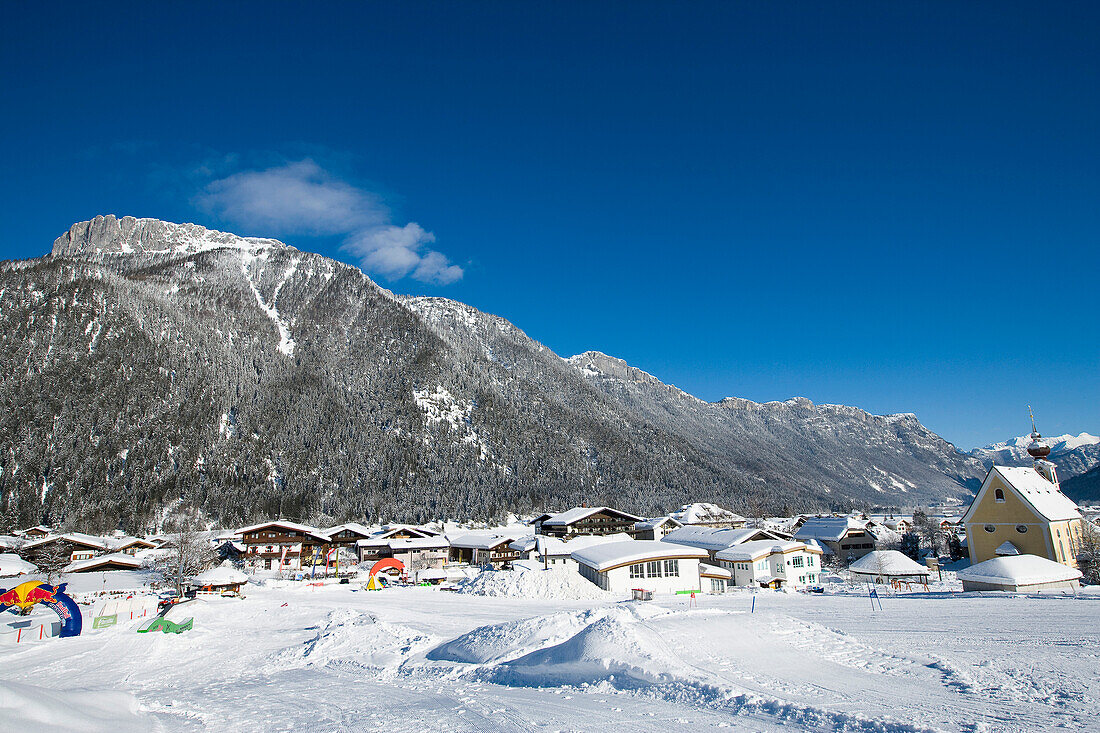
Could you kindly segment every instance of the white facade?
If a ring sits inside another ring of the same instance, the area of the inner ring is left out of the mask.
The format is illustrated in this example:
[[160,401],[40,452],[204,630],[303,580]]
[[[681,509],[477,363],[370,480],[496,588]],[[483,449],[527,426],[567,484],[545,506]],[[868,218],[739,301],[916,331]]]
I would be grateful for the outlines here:
[[818,584],[820,580],[822,554],[820,550],[801,542],[754,541],[726,549],[715,553],[719,566],[732,572],[731,584],[741,586],[767,585],[776,584],[786,587],[799,588]]
[[576,551],[572,557],[577,563],[580,574],[601,588],[616,593],[626,593],[638,588],[661,594],[700,590],[699,562],[707,558],[707,551],[656,541],[632,540],[602,544]]

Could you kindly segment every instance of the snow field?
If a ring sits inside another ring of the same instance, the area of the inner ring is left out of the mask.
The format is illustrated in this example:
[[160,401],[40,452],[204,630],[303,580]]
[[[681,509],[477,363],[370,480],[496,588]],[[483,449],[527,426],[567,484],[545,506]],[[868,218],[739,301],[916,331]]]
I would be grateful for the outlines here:
[[284,730],[491,731],[632,729],[670,731],[728,728],[743,730],[952,731],[1093,730],[1100,710],[1100,634],[1095,623],[1100,606],[1094,598],[915,594],[883,598],[884,611],[871,611],[866,596],[746,593],[699,597],[697,608],[678,596],[639,605],[606,595],[600,600],[541,599],[453,593],[418,587],[369,592],[350,586],[269,585],[251,588],[246,600],[213,598],[180,605],[169,618],[195,617],[195,630],[181,634],[137,634],[127,625],[82,637],[0,649],[0,720],[11,730],[69,700],[60,730],[95,730],[95,715],[115,730]]

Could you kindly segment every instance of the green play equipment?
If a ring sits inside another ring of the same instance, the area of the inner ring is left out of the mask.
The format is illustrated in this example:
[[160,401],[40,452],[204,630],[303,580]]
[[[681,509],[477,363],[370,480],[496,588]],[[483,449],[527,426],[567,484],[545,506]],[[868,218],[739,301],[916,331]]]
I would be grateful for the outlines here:
[[193,618],[189,618],[179,623],[173,622],[162,617],[156,617],[146,624],[138,628],[138,633],[145,633],[159,630],[165,633],[172,633],[176,634],[193,629]]

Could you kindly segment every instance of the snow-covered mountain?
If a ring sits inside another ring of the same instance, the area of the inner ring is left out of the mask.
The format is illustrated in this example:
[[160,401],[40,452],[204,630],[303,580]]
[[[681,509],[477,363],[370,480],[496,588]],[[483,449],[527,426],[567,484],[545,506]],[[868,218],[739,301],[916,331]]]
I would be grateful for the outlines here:
[[[1044,439],[1051,447],[1050,460],[1057,464],[1059,471],[1059,479],[1065,480],[1084,473],[1100,464],[1100,437],[1083,432],[1076,436],[1068,434]],[[1031,465],[1032,461],[1026,449],[1031,440],[1030,435],[1025,435],[972,450],[971,454],[980,459],[987,468],[992,465],[1020,466]]]
[[699,500],[742,511],[819,509],[857,504],[909,503],[969,495],[983,468],[926,428],[912,415],[876,416],[854,407],[815,405],[804,399],[760,404],[734,398],[707,404],[615,358],[594,351],[564,360],[507,321],[448,299],[396,296],[354,267],[268,239],[243,238],[187,224],[108,216],[73,225],[45,258],[0,263],[0,507],[7,522],[72,521],[89,528],[140,528],[167,505],[190,503],[229,523],[278,514],[324,524],[345,518],[417,521],[602,503],[653,516]]

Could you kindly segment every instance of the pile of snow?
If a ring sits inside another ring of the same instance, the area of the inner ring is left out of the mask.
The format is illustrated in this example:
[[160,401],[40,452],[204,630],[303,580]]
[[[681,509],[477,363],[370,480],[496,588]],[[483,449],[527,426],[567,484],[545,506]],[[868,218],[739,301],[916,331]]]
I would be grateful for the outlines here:
[[497,596],[575,600],[608,599],[610,595],[582,577],[574,570],[563,568],[544,569],[538,565],[516,562],[513,570],[486,570],[467,580],[459,582],[455,589],[457,593],[487,596]]
[[148,730],[152,728],[151,721],[140,718],[138,701],[133,695],[122,691],[84,690],[60,691],[22,683],[0,680],[0,717],[6,730],[64,730],[114,733],[127,730]]
[[37,572],[38,568],[34,565],[22,559],[13,553],[2,553],[0,556],[0,576],[13,576]]
[[438,637],[423,633],[402,625],[381,621],[372,614],[349,608],[341,608],[329,612],[313,637],[287,659],[294,665],[317,666],[353,664],[374,670],[395,669],[411,655],[438,643]]

